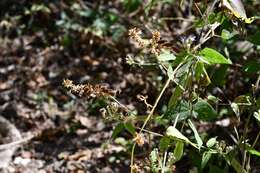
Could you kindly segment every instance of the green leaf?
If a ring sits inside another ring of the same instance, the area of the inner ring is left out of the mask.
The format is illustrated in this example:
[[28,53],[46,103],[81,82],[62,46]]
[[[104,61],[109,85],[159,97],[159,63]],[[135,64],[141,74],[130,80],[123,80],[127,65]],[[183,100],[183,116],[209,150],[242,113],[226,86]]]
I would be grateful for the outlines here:
[[125,146],[129,143],[128,142],[125,138],[121,137],[116,137],[118,138],[115,138],[114,142],[117,144],[121,145],[127,147]]
[[228,40],[232,38],[235,34],[236,33],[232,33],[225,29],[223,29],[221,33],[221,38],[224,40]]
[[211,77],[212,83],[215,85],[221,86],[225,85],[226,81],[226,78],[228,69],[228,65],[222,65],[219,67],[214,69],[214,72],[212,76]]
[[159,160],[158,155],[158,149],[156,148],[152,150],[150,154],[151,168],[153,173],[154,172],[158,172],[158,168],[159,170],[158,165],[158,158]]
[[207,100],[213,103],[218,103],[216,102],[220,100],[216,97],[212,95],[208,95],[207,98]]
[[252,104],[250,100],[250,96],[246,95],[241,95],[237,97],[234,99],[234,102],[238,104],[240,106],[251,106]]
[[166,131],[166,135],[172,138],[177,141],[185,142],[189,144],[198,149],[198,146],[194,143],[193,143],[178,130],[173,126],[169,126]]
[[150,154],[150,159],[152,163],[156,163],[158,159],[158,148],[157,150],[156,148],[152,150]]
[[174,76],[174,72],[173,71],[172,66],[169,66],[168,70],[167,68],[167,74],[169,79],[172,80],[173,80]]
[[216,111],[214,110],[210,104],[203,100],[199,99],[199,100],[194,106],[194,110],[198,113],[197,118],[201,120],[208,121],[215,120],[218,115]]
[[166,61],[175,60],[176,58],[174,54],[173,54],[168,50],[164,50],[163,53],[162,53],[157,57],[159,61]]
[[210,148],[214,146],[217,142],[216,138],[217,140],[217,137],[213,137],[215,138],[211,138],[207,141],[206,146]]
[[179,99],[183,92],[183,90],[178,86],[176,86],[169,101],[168,106],[168,107],[172,108],[175,107],[178,102]]
[[205,167],[212,155],[212,153],[207,151],[203,153],[202,158],[201,165],[201,169],[203,169]]
[[238,161],[232,156],[224,156],[224,157],[228,163],[232,166],[237,173],[248,173],[246,171]]
[[190,119],[189,118],[188,123],[191,128],[193,132],[197,143],[199,148],[200,149],[203,144],[203,142],[198,133],[196,128]]
[[211,81],[205,68],[203,68],[203,77],[200,81],[200,85],[203,86],[208,86],[211,82]]
[[240,111],[238,105],[235,103],[231,103],[231,107],[236,116],[239,117],[240,113]]
[[260,152],[252,148],[252,149],[247,150],[250,154],[255,155],[259,157],[260,157]]
[[125,127],[128,131],[129,132],[134,136],[136,132],[134,126],[129,122],[127,122],[125,123],[124,124]]
[[256,150],[251,146],[248,144],[244,145],[247,146],[245,148],[247,152],[248,150],[248,153],[252,154],[250,155],[255,155],[259,157],[260,157],[260,152]]
[[260,45],[260,29],[253,34],[254,35],[249,36],[249,41],[254,44],[256,45]]
[[251,61],[244,63],[242,70],[243,72],[251,74],[255,74],[256,72],[260,71],[260,62],[259,62],[256,60],[251,60]]
[[183,155],[183,153],[184,143],[179,141],[176,143],[176,145],[174,151],[174,155],[173,153],[175,160],[174,158],[174,163],[180,160]]
[[166,136],[165,136],[161,138],[159,145],[160,150],[164,151],[165,150],[169,147],[169,145],[171,142],[170,138]]
[[119,123],[115,128],[113,131],[111,138],[114,139],[115,139],[122,130],[126,128],[125,127],[123,123]]
[[188,138],[183,135],[180,131],[173,126],[169,126],[166,131],[166,135],[174,138],[175,139],[179,139],[177,140],[183,141],[187,143],[191,143]]
[[195,79],[198,80],[199,80],[204,71],[203,68],[204,70],[204,63],[200,61],[197,61],[196,65],[195,66]]
[[214,64],[232,64],[232,62],[217,51],[211,48],[207,48],[207,47],[200,51],[200,56],[199,58],[203,61],[211,65]]
[[258,125],[260,125],[260,110],[257,111],[259,112],[254,112],[254,114],[253,114],[255,118],[257,121]]
[[[183,88],[185,89],[189,81],[189,77],[187,77],[187,75],[184,71],[183,73],[178,70],[176,74],[176,78],[177,76],[179,77],[178,82],[179,85],[176,86],[168,103],[168,107],[170,108],[174,108],[177,104],[184,91]],[[183,66],[182,68],[179,69],[182,70]],[[180,74],[181,73],[183,74]]]
[[166,118],[170,119],[171,120],[175,120],[178,115],[178,122],[182,121],[192,116],[196,117],[197,113],[194,111],[191,112],[189,104],[186,101],[182,100],[183,101],[179,101],[179,103],[177,103],[176,107],[169,107],[166,113],[164,114]]
[[126,9],[128,12],[132,12],[136,10],[137,10],[141,3],[140,0],[123,0],[123,4]]

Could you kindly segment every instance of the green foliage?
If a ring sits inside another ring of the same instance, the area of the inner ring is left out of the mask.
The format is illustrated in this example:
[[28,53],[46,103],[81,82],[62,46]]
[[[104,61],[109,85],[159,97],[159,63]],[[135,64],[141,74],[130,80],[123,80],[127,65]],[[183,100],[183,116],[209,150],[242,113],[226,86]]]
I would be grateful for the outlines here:
[[203,143],[202,139],[200,137],[196,128],[190,119],[189,121],[188,119],[188,123],[194,134],[197,144],[200,150],[201,146],[202,148]]
[[204,49],[200,51],[200,56],[201,60],[205,62],[210,65],[215,64],[232,64],[232,62],[228,59],[225,58],[225,57],[215,50],[210,48],[204,48]]
[[209,103],[201,99],[199,99],[197,103],[194,105],[194,109],[197,113],[197,118],[205,121],[211,121],[217,118],[218,114],[217,113]]
[[175,159],[174,158],[174,162],[175,162],[179,161],[182,157],[183,156],[184,144],[184,143],[179,141],[175,143],[177,144],[176,145],[174,150],[174,154],[173,155]]
[[169,50],[165,50],[158,56],[158,60],[161,61],[166,61],[175,60],[176,58],[174,54],[170,53],[170,51]]

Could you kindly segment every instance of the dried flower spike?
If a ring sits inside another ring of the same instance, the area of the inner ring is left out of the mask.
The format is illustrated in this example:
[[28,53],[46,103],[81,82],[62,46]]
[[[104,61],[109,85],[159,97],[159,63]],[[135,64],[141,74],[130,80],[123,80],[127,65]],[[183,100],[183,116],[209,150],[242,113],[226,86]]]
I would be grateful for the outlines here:
[[161,35],[159,31],[153,31],[152,34],[152,43],[158,43],[160,41]]
[[63,82],[64,87],[65,87],[70,90],[71,93],[77,94],[81,97],[82,96],[92,97],[96,97],[109,96],[114,95],[114,91],[110,89],[108,89],[104,86],[100,85],[82,84],[78,85],[72,84],[74,83],[70,80],[66,79]]
[[146,44],[145,40],[141,38],[140,33],[141,35],[141,30],[137,28],[134,28],[129,30],[129,34],[130,38],[134,40],[139,46],[143,48]]
[[159,42],[161,38],[161,35],[159,31],[153,31],[152,34],[152,38],[150,39],[151,47],[151,53],[156,54],[154,55],[159,55],[161,51],[161,48]]

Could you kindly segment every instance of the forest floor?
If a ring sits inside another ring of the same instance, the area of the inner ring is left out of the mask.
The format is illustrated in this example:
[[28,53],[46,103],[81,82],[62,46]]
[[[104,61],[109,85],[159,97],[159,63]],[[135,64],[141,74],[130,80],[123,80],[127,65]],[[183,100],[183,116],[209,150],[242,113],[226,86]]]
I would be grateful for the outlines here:
[[[113,172],[127,172],[129,163],[129,157],[124,148],[109,141],[114,124],[104,122],[99,110],[102,106],[98,105],[95,101],[83,98],[78,98],[67,91],[62,85],[62,81],[69,76],[83,83],[91,81],[93,83],[100,81],[105,84],[110,88],[120,91],[124,90],[123,94],[118,94],[123,98],[128,98],[124,96],[133,96],[144,88],[145,83],[142,78],[141,74],[130,72],[123,75],[125,63],[120,55],[115,53],[108,58],[103,54],[98,57],[90,57],[90,55],[71,57],[66,54],[66,50],[59,50],[59,47],[52,46],[43,48],[36,45],[42,37],[32,36],[25,36],[7,41],[2,44],[0,48],[0,73],[2,82],[0,84],[0,105],[1,115],[11,122],[19,131],[23,137],[34,134],[33,138],[22,144],[14,154],[8,167],[2,170],[9,172],[37,173],[52,172],[100,172],[104,173]],[[120,99],[126,104],[134,102],[132,101]],[[104,47],[104,53],[108,51],[108,48]],[[134,101],[137,102],[136,96]]]

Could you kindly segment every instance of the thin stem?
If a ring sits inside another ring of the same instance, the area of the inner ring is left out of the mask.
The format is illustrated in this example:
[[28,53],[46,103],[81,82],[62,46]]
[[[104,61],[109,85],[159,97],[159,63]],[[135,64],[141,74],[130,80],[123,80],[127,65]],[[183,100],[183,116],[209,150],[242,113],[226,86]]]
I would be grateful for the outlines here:
[[162,90],[156,100],[154,106],[153,106],[151,111],[147,117],[142,127],[141,126],[141,130],[138,132],[141,133],[145,127],[152,116],[155,110],[155,109],[157,106],[162,96],[169,84],[171,80],[169,79],[168,79],[165,84]]
[[[250,156],[249,154],[247,163],[246,167],[248,172],[249,172],[250,166],[251,154]],[[259,131],[255,140],[252,145],[252,148],[254,148],[260,136],[260,131]]]
[[259,131],[257,136],[252,146],[254,148],[260,136],[260,131]]
[[[162,96],[166,89],[169,85],[171,80],[172,79],[168,78],[165,84],[164,85],[164,86],[156,100],[151,110],[146,119],[139,132],[139,134],[141,134],[148,122],[151,118]],[[131,166],[130,164],[131,169],[131,173],[133,173],[134,156],[135,146],[136,148],[136,143],[135,143],[132,148],[131,159]],[[174,77],[177,71],[183,64],[184,63],[180,63],[174,70],[173,73],[173,75]]]
[[111,96],[108,97],[110,98],[123,108],[128,112],[131,112],[131,110],[127,107],[118,101],[115,97]]
[[244,168],[246,161],[246,153],[247,151],[245,149],[245,144],[246,146],[245,142],[242,141],[246,140],[245,139],[247,134],[247,131],[250,119],[251,119],[251,114],[250,114],[247,119],[246,122],[243,132],[243,135],[240,139],[239,144],[242,142],[243,142],[243,157],[243,162],[242,167]]
[[256,85],[256,89],[258,89],[260,81],[260,73],[259,75],[256,82],[255,87]]
[[192,19],[191,19],[179,17],[164,17],[159,20],[178,20],[187,21],[191,21],[192,22],[196,20]]
[[134,173],[133,164],[134,166],[134,154],[136,143],[134,143],[132,147],[131,156],[131,163],[130,170],[131,168],[131,173]]
[[[143,130],[143,131],[148,133],[152,135],[163,137],[163,135],[158,133],[154,132],[144,129]],[[140,128],[136,128],[140,130],[142,129]]]
[[164,173],[166,161],[167,155],[167,151],[165,151],[164,155],[162,168],[161,172]]
[[[169,84],[171,80],[169,77],[165,84],[159,95],[156,100],[151,110],[151,111],[147,117],[140,131],[138,132],[140,133],[142,132],[148,122],[152,116],[154,112],[156,107],[157,107],[158,103],[160,100],[162,96]],[[177,71],[182,65],[184,63],[180,63],[175,69],[173,72],[173,77]]]
[[[156,107],[164,92],[168,86],[171,80],[169,79],[168,79],[165,84],[162,90],[157,98],[153,107],[151,111],[147,117],[144,123],[139,132],[139,134],[143,131],[146,125],[152,116],[154,111]],[[134,156],[134,153],[136,144],[135,142],[132,148],[131,159],[131,173],[133,173]]]

